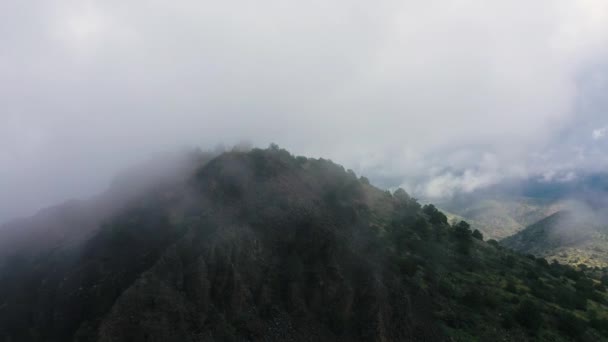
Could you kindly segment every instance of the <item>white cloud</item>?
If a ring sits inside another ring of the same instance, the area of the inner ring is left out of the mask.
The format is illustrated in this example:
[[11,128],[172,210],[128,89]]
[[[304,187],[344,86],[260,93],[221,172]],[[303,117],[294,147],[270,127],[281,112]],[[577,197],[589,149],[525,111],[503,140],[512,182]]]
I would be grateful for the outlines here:
[[[15,157],[1,159],[0,203],[11,203],[0,209],[9,212],[38,206],[80,193],[70,182],[92,183],[87,189],[101,188],[112,172],[147,153],[177,145],[230,143],[245,139],[262,146],[274,141],[297,153],[328,157],[395,185],[413,179],[423,181],[433,167],[453,173],[436,173],[427,190],[436,193],[441,186],[467,190],[494,182],[507,175],[523,173],[538,163],[529,154],[540,153],[559,131],[577,121],[574,108],[580,95],[579,74],[608,57],[608,2],[600,0],[481,1],[369,2],[357,1],[267,1],[258,3],[234,0],[217,2],[187,0],[176,3],[164,1],[0,1],[0,13],[12,13],[0,22],[0,104],[0,131],[2,154]],[[16,205],[12,193],[42,184],[52,188],[39,195],[36,191]],[[23,130],[5,124],[7,113],[18,113]],[[492,155],[493,167],[483,166],[484,155]]]
[[608,132],[608,127],[604,127],[602,128],[594,129],[592,132],[592,138],[595,140],[599,140],[605,137]]
[[451,196],[458,192],[471,192],[480,188],[495,184],[499,179],[495,175],[487,173],[480,173],[473,170],[465,170],[463,174],[459,175],[449,172],[440,175],[432,179],[424,185],[424,189],[421,193],[430,198],[438,198]]

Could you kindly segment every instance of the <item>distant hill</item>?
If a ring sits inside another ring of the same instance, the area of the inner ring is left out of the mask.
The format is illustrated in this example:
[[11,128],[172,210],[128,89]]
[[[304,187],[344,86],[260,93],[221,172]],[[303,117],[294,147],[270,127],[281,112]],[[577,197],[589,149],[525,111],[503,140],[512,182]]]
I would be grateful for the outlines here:
[[460,195],[438,204],[453,223],[465,219],[475,229],[479,229],[485,237],[500,240],[503,245],[521,252],[574,265],[583,264],[603,267],[608,265],[608,252],[607,229],[608,215],[603,213],[608,206],[608,197],[605,191],[606,177],[602,175],[592,175],[567,183],[553,183],[530,180],[523,183],[530,188],[523,193],[533,197],[509,195],[509,189],[498,186],[494,189],[481,191],[477,193]]
[[[608,341],[608,269],[574,268],[519,254],[494,243],[483,242],[465,221],[450,225],[446,216],[433,205],[421,205],[401,189],[392,193],[372,187],[367,180],[328,160],[297,157],[273,145],[268,149],[226,152],[218,156],[192,156],[157,173],[154,164],[132,170],[99,197],[46,210],[31,218],[20,220],[3,229],[0,259],[0,341],[86,342],[313,341],[564,341]],[[468,212],[481,217],[482,207]]]
[[513,236],[501,240],[501,244],[523,253],[528,253],[569,264],[585,264],[589,266],[599,266],[603,267],[608,265],[608,221],[604,220],[604,216],[580,208],[560,211],[531,225]]
[[478,229],[489,239],[502,239],[515,234],[529,225],[550,215],[558,211],[561,207],[560,203],[547,200],[527,197],[505,196],[498,196],[491,195],[487,196],[462,196],[438,203],[439,207],[447,212],[449,216],[453,216],[455,220],[463,219],[470,223],[473,228]]
[[566,209],[565,204],[575,201],[584,202],[589,206],[596,208],[608,208],[608,173],[589,173],[579,172],[571,179],[565,180],[561,178],[553,180],[538,176],[520,180],[510,180],[469,193],[462,193],[450,198],[435,201],[438,206],[457,219],[463,218],[470,222],[472,226],[483,232],[486,237],[497,239],[502,239],[512,235],[537,222],[561,210]]

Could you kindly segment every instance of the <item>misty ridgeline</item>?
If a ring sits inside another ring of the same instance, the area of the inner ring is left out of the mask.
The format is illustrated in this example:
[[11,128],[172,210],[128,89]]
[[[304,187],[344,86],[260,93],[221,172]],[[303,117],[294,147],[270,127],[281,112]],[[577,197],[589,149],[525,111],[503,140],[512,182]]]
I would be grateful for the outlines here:
[[[182,153],[143,164],[119,175],[106,192],[87,200],[72,201],[42,211],[29,218],[12,221],[0,229],[0,340],[5,341],[426,341],[602,341],[608,338],[608,268],[559,262],[559,249],[574,245],[584,249],[585,241],[594,240],[604,229],[595,225],[596,211],[558,211],[521,230],[503,243],[483,236],[489,227],[475,220],[469,223],[430,204],[422,205],[401,188],[391,192],[375,188],[367,179],[328,160],[295,156],[273,144],[267,149],[238,148],[228,151]],[[546,238],[564,229],[564,222],[585,223],[588,229],[578,235]],[[521,254],[510,247],[541,255]],[[471,216],[473,211],[460,210],[460,214]],[[500,214],[516,212],[505,209]]]

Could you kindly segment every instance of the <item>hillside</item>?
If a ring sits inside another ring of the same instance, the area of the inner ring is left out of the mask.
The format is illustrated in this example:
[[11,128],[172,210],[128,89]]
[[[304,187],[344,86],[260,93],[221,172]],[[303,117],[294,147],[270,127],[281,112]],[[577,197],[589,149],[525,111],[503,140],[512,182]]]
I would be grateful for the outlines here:
[[494,239],[503,239],[516,233],[528,226],[558,211],[562,206],[559,201],[535,198],[516,196],[509,196],[490,194],[481,196],[465,195],[438,203],[441,208],[446,210],[449,216],[454,216],[456,220],[463,219],[470,223],[472,227],[480,230],[486,237]]
[[598,266],[603,267],[608,266],[608,223],[597,215],[582,215],[580,210],[565,210],[556,213],[530,226],[518,233],[501,241],[500,243],[523,253],[528,253],[569,264],[585,264],[589,266]]
[[[214,158],[193,158],[195,167],[180,168],[173,178],[139,188],[111,210],[100,212],[84,226],[79,221],[58,219],[50,226],[44,226],[45,216],[24,220],[4,229],[5,246],[15,246],[8,252],[0,255],[0,341],[379,341],[608,341],[608,270],[575,268],[517,254],[493,242],[487,243],[476,237],[466,222],[449,225],[446,216],[431,205],[422,206],[401,189],[392,194],[377,188],[329,160],[295,157],[275,146],[268,149],[226,153]],[[62,217],[79,217],[83,206],[63,207]],[[95,211],[98,201],[86,202],[86,212]],[[60,236],[49,243],[34,243],[48,236]],[[57,209],[40,214],[55,217]]]
[[55,249],[64,249],[68,246],[77,245],[90,238],[97,232],[104,221],[116,215],[136,201],[148,196],[154,196],[154,192],[175,187],[190,177],[196,168],[213,158],[214,154],[197,151],[185,151],[160,156],[144,162],[117,175],[108,189],[103,193],[88,199],[80,200],[71,200],[59,205],[44,209],[33,216],[12,221],[0,227],[0,264],[8,256],[17,252],[35,252],[39,254],[49,253]]

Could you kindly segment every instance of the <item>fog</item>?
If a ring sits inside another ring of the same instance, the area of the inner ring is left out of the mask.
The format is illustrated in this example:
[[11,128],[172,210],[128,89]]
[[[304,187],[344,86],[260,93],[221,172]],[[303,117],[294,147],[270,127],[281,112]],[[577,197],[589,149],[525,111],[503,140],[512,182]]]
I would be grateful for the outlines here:
[[550,245],[554,244],[561,247],[570,247],[575,246],[581,249],[586,249],[581,247],[583,245],[591,246],[595,242],[601,241],[601,237],[606,233],[606,222],[608,215],[605,211],[608,201],[605,194],[582,193],[561,203],[562,210],[556,217],[554,224],[547,229],[546,243]]
[[155,154],[193,146],[211,149],[217,145],[248,141],[262,147],[274,142],[296,154],[329,158],[367,176],[380,187],[403,187],[410,192],[430,197],[441,197],[486,187],[508,179],[540,175],[550,180],[564,181],[607,166],[608,128],[608,3],[602,0],[480,1],[332,1],[224,1],[220,3],[205,1],[24,1],[8,0],[0,3],[0,190],[0,222],[73,197],[84,198],[105,190],[116,173]]

